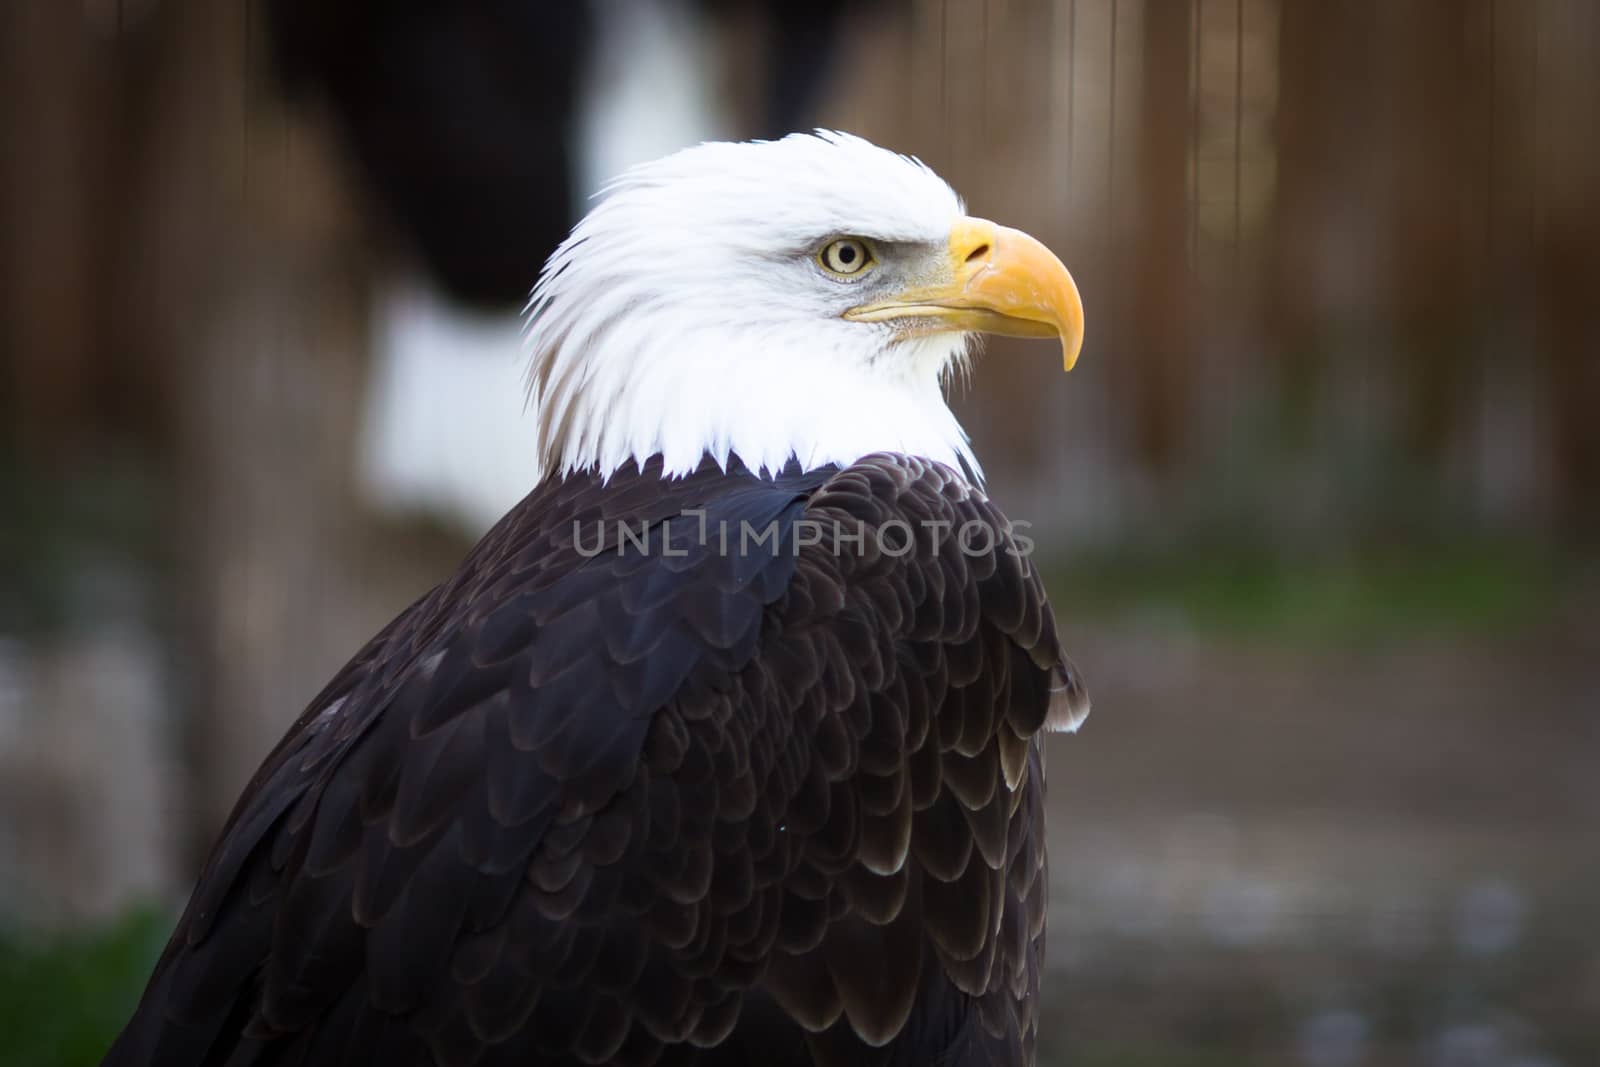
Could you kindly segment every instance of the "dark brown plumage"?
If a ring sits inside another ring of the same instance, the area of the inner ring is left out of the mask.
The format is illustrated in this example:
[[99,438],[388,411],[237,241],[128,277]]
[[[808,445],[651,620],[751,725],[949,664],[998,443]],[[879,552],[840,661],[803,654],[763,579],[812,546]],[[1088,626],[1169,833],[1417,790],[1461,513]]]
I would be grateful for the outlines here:
[[[414,604],[355,656],[301,716],[240,798],[139,1007],[106,1064],[427,1064],[456,1065],[1030,1064],[1046,903],[1041,732],[1052,701],[1084,702],[1035,573],[995,506],[952,470],[923,460],[880,453],[849,467],[757,477],[736,462],[663,481],[658,459],[602,480],[581,474],[543,483],[485,537],[454,576]],[[959,541],[924,522],[979,523],[996,536]],[[778,543],[739,542],[742,522],[758,533],[777,523]],[[646,549],[618,532],[649,530]],[[916,536],[904,555],[899,521]]]

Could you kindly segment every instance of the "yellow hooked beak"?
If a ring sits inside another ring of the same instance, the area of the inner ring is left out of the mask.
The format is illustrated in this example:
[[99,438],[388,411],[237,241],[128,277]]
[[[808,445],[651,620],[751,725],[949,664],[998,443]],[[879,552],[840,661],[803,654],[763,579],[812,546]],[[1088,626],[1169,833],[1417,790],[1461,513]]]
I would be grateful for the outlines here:
[[1062,344],[1064,370],[1071,371],[1079,354],[1084,336],[1083,308],[1075,282],[1061,261],[1043,244],[1026,233],[971,216],[956,221],[949,238],[948,255],[927,284],[914,286],[886,300],[847,310],[845,319],[866,322],[905,321],[907,337],[956,330],[1025,337],[1058,337]]

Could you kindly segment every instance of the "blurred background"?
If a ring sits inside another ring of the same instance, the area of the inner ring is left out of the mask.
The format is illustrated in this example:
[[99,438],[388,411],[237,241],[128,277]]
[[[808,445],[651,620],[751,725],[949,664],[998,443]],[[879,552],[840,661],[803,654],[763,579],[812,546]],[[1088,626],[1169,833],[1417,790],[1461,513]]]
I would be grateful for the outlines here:
[[541,263],[599,182],[625,165],[706,138],[769,136],[818,125],[848,129],[930,162],[983,214],[1032,231],[1059,251],[1081,284],[1091,329],[1079,370],[1064,378],[1043,353],[997,340],[955,399],[1008,513],[1031,523],[1068,644],[1096,698],[1084,732],[1051,741],[1051,923],[1044,1065],[1583,1067],[1600,1057],[1600,235],[1600,4],[1589,0],[536,0],[234,0],[13,0],[0,8],[0,1063],[92,1065],[129,1012],[213,836],[251,770],[324,680],[380,625],[454,566],[473,539],[532,484],[516,316]]

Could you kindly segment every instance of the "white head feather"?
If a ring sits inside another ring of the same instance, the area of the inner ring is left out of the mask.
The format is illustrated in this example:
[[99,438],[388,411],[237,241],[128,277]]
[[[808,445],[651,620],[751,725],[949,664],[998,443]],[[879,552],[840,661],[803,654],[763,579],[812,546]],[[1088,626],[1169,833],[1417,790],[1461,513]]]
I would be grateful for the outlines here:
[[979,472],[964,432],[944,401],[941,379],[966,351],[966,335],[954,332],[906,340],[885,324],[842,320],[861,291],[820,269],[814,255],[825,242],[843,235],[943,248],[964,207],[952,189],[923,164],[847,134],[820,131],[768,142],[703,144],[631,169],[603,190],[602,198],[549,259],[529,303],[530,393],[539,427],[541,473],[596,469],[607,476],[624,463],[662,453],[667,475],[691,471],[708,452],[723,466],[733,454],[754,470],[778,470],[793,456],[808,469],[884,451],[914,454]]

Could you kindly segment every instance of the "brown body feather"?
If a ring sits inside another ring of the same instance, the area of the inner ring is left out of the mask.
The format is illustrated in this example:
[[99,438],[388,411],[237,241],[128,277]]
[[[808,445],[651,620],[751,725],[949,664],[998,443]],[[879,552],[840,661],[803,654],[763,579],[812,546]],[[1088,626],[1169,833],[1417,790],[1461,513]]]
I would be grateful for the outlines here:
[[[1052,700],[1082,700],[1036,575],[991,503],[948,467],[882,454],[848,467],[759,478],[737,465],[661,480],[658,460],[602,480],[581,474],[541,485],[486,537],[452,578],[415,603],[361,651],[298,720],[241,797],[133,1019],[106,1064],[440,1064],[444,1065],[1031,1064],[1046,916],[1041,730]],[[743,526],[782,531],[778,542],[740,542]],[[964,544],[952,535],[966,522],[994,531]]]

